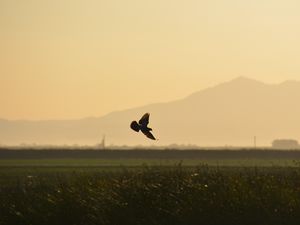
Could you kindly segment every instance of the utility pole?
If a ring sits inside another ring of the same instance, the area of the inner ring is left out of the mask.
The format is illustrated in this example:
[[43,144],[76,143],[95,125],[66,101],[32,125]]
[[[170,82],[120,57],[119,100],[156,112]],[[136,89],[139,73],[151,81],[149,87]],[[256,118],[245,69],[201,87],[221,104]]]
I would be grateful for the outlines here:
[[104,151],[105,147],[105,135],[103,135],[102,142],[101,141],[101,146]]
[[254,136],[254,147],[255,149],[257,145],[256,144],[256,136]]

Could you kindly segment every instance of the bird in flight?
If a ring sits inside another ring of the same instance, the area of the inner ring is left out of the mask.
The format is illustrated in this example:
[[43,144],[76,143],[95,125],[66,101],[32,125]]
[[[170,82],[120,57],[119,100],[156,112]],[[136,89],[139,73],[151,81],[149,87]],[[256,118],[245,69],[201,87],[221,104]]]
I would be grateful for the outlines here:
[[139,122],[135,121],[132,121],[130,125],[130,126],[134,131],[139,132],[141,129],[141,132],[149,138],[153,140],[157,140],[150,131],[152,131],[152,129],[148,127],[147,126],[149,122],[149,118],[150,114],[149,113],[145,113],[141,119],[140,118]]

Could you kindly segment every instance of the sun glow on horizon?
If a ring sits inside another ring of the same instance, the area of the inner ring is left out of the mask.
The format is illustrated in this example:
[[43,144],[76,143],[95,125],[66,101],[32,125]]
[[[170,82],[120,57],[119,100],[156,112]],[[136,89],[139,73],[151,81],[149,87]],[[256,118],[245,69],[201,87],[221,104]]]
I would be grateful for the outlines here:
[[270,0],[238,1],[202,1],[190,0],[183,2],[178,0],[172,1],[145,1],[71,0],[60,1],[56,0],[31,1],[0,0],[0,103],[1,109],[0,118],[13,119],[62,119],[104,115],[112,111],[158,102],[164,102],[182,98],[194,92],[216,84],[230,80],[241,75],[269,83],[281,82],[289,79],[300,80],[300,67],[299,63],[300,53],[300,2],[295,0],[279,1]]

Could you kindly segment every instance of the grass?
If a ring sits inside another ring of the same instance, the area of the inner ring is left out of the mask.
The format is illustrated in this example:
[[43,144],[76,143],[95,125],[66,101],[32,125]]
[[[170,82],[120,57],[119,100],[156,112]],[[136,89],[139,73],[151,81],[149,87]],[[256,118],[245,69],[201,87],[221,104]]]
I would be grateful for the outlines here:
[[184,166],[197,166],[205,164],[211,166],[226,166],[261,167],[286,166],[293,167],[298,166],[297,160],[289,159],[218,159],[220,160],[212,159],[185,159],[181,160],[175,159],[81,159],[67,158],[63,159],[57,158],[58,159],[0,159],[0,168],[7,167],[19,168],[28,167],[64,167],[68,168],[93,167],[99,168],[104,167],[117,167],[121,166],[132,167],[137,167],[142,166],[146,164],[150,166],[172,166],[179,163]]
[[247,166],[240,165],[245,162],[228,161],[220,166],[220,162],[207,165],[202,161],[168,161],[167,165],[159,161],[140,161],[80,160],[65,159],[61,160],[0,160],[0,225],[41,225],[82,224],[86,225],[103,224],[145,225],[166,224],[244,225],[261,224],[295,225],[300,223],[300,169],[291,160],[282,164],[294,166],[272,166],[256,161],[257,166],[253,167],[253,161]]

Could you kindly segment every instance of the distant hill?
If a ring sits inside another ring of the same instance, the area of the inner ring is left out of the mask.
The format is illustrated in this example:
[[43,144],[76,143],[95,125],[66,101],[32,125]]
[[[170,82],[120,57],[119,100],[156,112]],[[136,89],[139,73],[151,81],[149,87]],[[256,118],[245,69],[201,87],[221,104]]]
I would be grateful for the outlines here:
[[[204,146],[220,146],[224,145],[249,146],[253,145],[253,137],[257,136],[257,145],[270,145],[273,140],[279,138],[285,138],[300,139],[300,82],[294,81],[287,81],[280,84],[271,85],[243,77],[239,77],[228,82],[194,93],[187,97],[173,102],[153,104],[127,110],[114,112],[100,118],[88,118],[76,120],[30,121],[16,121],[0,120],[0,144],[15,144],[26,143],[49,144],[95,144],[101,141],[102,134],[106,134],[107,143],[136,145],[140,144],[149,145],[153,144],[162,145],[174,143],[185,144],[196,144]],[[138,119],[146,112],[150,112],[150,125],[153,129],[153,134],[159,138],[157,142],[148,140],[142,135],[130,130],[129,125],[132,120]]]

